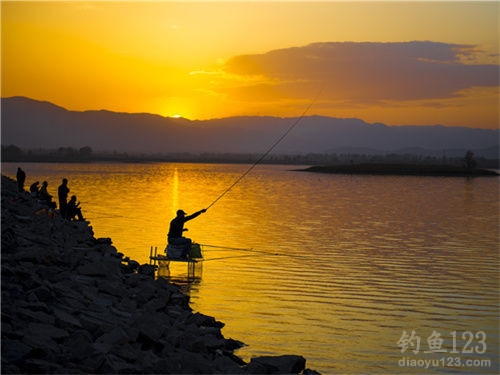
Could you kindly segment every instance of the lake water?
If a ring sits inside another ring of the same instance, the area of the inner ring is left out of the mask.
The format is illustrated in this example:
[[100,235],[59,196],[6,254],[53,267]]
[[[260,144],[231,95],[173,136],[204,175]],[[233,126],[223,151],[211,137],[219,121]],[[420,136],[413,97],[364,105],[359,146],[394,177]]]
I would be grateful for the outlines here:
[[[461,178],[330,175],[290,172],[291,166],[259,166],[206,213],[186,224],[189,236],[199,243],[251,249],[285,255],[218,250],[205,252],[205,258],[233,257],[204,262],[201,280],[185,286],[194,310],[213,316],[226,323],[223,334],[249,344],[237,353],[247,359],[254,355],[300,354],[307,358],[307,366],[324,373],[386,373],[441,372],[498,373],[499,263],[499,178]],[[27,173],[27,182],[48,180],[50,192],[55,196],[62,177],[68,178],[71,191],[82,203],[84,215],[90,219],[97,237],[111,237],[118,250],[142,263],[148,262],[150,245],[164,247],[169,224],[178,208],[190,213],[206,207],[246,169],[248,165],[206,164],[20,164]],[[3,163],[1,172],[13,176],[18,164]],[[439,348],[428,343],[434,337],[444,352],[424,353]],[[429,371],[418,366],[432,359]]]

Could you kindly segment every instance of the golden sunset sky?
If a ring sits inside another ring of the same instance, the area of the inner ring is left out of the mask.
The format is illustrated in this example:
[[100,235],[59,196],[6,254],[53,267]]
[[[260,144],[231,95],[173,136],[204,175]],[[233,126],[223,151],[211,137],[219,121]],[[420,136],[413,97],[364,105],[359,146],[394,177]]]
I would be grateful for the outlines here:
[[360,118],[366,121],[398,125],[404,124],[461,126],[498,128],[498,34],[499,2],[257,2],[21,2],[1,1],[2,97],[22,96],[49,101],[72,110],[103,109],[126,112],[145,112],[196,119],[203,119],[242,115],[298,116],[322,88],[321,95],[308,114]]

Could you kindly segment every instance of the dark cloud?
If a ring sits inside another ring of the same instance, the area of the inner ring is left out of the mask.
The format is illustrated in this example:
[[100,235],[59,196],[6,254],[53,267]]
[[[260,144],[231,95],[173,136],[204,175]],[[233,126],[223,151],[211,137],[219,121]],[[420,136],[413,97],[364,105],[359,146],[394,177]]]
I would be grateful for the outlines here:
[[228,60],[224,67],[224,72],[241,76],[262,76],[266,78],[261,82],[234,87],[225,91],[235,98],[248,101],[277,99],[282,98],[305,99],[313,97],[320,87],[324,86],[323,98],[330,100],[344,100],[370,103],[382,101],[430,100],[458,96],[462,90],[473,87],[490,87],[499,85],[498,65],[476,64],[464,64],[463,60],[473,60],[480,52],[476,45],[449,44],[425,41],[395,43],[345,42],[315,43],[306,46],[275,50],[262,54],[236,56]]

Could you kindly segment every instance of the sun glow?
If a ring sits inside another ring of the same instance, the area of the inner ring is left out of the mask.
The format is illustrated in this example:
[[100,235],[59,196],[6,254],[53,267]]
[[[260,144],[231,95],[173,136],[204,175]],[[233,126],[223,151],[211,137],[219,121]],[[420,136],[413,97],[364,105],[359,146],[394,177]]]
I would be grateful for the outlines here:
[[[196,111],[197,110],[193,111],[193,104],[190,100],[189,93],[185,92],[178,96],[163,97],[156,101],[152,113],[157,113],[165,117],[175,118],[179,118],[194,119],[198,117]],[[186,90],[190,89],[184,88]]]
[[[365,3],[329,1],[318,4],[305,1],[261,2],[119,2],[1,1],[1,88],[3,97],[24,96],[53,103],[70,110],[106,109],[111,111],[151,113],[173,118],[182,117],[190,120],[252,115],[295,116],[303,111],[318,90],[315,84],[318,75],[326,87],[312,112],[319,115],[360,118],[369,122],[382,122],[393,125],[412,124],[435,124],[497,128],[498,124],[498,86],[475,72],[488,67],[459,67],[469,71],[471,79],[448,79],[446,87],[436,80],[421,80],[411,71],[417,62],[412,61],[412,53],[436,56],[436,47],[441,53],[438,58],[454,57],[454,45],[463,46],[464,56],[479,60],[479,64],[493,64],[487,69],[496,69],[498,52],[497,7],[496,3],[472,5],[467,2],[424,2],[417,5],[411,2]],[[329,53],[342,47],[343,40],[355,43],[380,43],[373,46],[348,46],[334,56]],[[456,74],[455,65],[433,63],[433,73],[450,66],[449,74]],[[378,54],[378,60],[373,60],[372,48],[391,48],[392,54]],[[394,42],[406,44],[409,49],[405,54],[389,44]],[[406,41],[434,41],[442,44],[421,43],[417,51],[415,45]],[[384,71],[377,75],[365,73],[378,67]],[[400,68],[391,71],[386,62],[392,62]],[[356,64],[344,64],[349,55]],[[403,59],[407,66],[397,63],[394,59]],[[408,89],[410,82],[416,90]]]

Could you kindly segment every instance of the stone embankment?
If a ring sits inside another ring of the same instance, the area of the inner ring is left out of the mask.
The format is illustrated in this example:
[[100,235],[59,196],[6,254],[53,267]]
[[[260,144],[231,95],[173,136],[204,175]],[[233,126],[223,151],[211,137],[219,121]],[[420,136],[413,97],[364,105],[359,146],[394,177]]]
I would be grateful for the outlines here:
[[224,324],[209,316],[193,312],[189,306],[189,297],[180,292],[179,287],[161,278],[156,279],[148,266],[137,267],[137,262],[129,261],[112,246],[110,239],[95,239],[89,222],[67,222],[59,217],[51,218],[42,212],[37,213],[37,202],[26,193],[17,193],[17,186],[13,180],[2,175],[1,215],[2,285],[2,336],[1,355],[2,373],[235,373],[293,373],[316,374],[305,368],[305,359],[300,356],[257,357],[246,363],[234,354],[234,350],[242,346],[241,342],[223,337],[221,330]]

